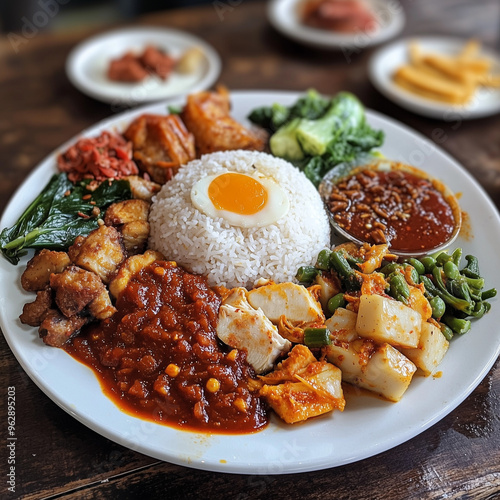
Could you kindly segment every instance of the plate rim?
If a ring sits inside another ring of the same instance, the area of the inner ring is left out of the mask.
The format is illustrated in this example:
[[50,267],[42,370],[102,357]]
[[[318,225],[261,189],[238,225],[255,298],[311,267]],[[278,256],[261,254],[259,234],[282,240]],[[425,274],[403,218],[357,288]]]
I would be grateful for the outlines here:
[[[389,100],[401,107],[414,113],[431,118],[443,120],[448,115],[459,115],[461,119],[476,119],[494,115],[500,113],[500,97],[497,106],[491,108],[470,108],[460,105],[450,105],[433,101],[410,93],[393,85],[386,85],[384,78],[379,76],[379,68],[384,55],[391,51],[408,44],[413,41],[428,43],[444,43],[459,47],[465,45],[468,39],[457,36],[439,35],[411,35],[403,38],[399,38],[377,49],[370,57],[368,68],[369,79],[376,89]],[[492,57],[500,66],[500,54],[488,46],[482,46],[481,51],[487,56]],[[388,70],[382,72],[386,74]]]
[[[389,443],[372,444],[362,452],[333,464],[324,460],[320,463],[295,463],[284,470],[248,470],[248,463],[219,463],[215,461],[188,459],[179,455],[166,458],[137,446],[137,443],[126,438],[93,420],[87,415],[73,410],[67,402],[61,403],[51,390],[40,380],[32,374],[28,363],[23,356],[11,342],[10,334],[6,334],[8,330],[3,307],[4,298],[2,296],[0,311],[0,325],[10,349],[31,380],[54,402],[77,420],[104,437],[131,449],[171,463],[209,471],[244,474],[288,474],[326,469],[340,466],[359,461],[389,450],[420,434],[446,416],[465,400],[489,372],[500,352],[500,342],[491,352],[489,360],[478,372],[476,376],[454,401],[443,406],[440,411],[433,414],[422,423],[416,432],[410,428],[398,435],[398,439]],[[160,103],[140,107],[100,121],[88,127],[65,143],[69,144],[82,135],[125,121],[147,109],[159,107]],[[304,93],[295,91],[256,90],[236,91],[231,92],[232,98],[248,99],[266,95],[273,100],[283,98],[296,98]],[[8,209],[12,211],[11,204],[19,197],[23,187],[40,171],[48,168],[45,164],[50,161],[63,145],[45,157],[22,182],[9,201],[0,221],[1,228],[5,226],[5,215]],[[469,181],[478,188],[486,202],[495,215],[497,224],[500,224],[500,217],[493,202],[475,179],[450,155],[436,144],[435,149],[453,164],[453,168],[459,168]],[[402,129],[418,139],[433,143],[423,135],[404,124],[379,112],[367,109],[367,114]],[[175,432],[192,435],[190,433],[169,427]],[[253,434],[236,436],[247,438]],[[129,417],[136,421],[142,420]],[[93,377],[97,380],[91,371]]]
[[194,92],[206,89],[215,83],[220,75],[222,67],[222,60],[215,48],[203,39],[187,31],[174,28],[149,25],[123,27],[105,31],[84,39],[72,48],[65,61],[65,72],[68,79],[75,88],[89,97],[108,104],[143,105],[175,99],[185,94],[186,89],[166,96],[148,98],[147,96],[137,97],[111,96],[106,92],[101,92],[98,87],[88,86],[79,77],[79,72],[78,68],[79,60],[89,48],[112,37],[126,34],[137,35],[142,34],[146,35],[159,36],[166,34],[185,39],[202,48],[205,55],[208,67],[206,74],[186,91]]

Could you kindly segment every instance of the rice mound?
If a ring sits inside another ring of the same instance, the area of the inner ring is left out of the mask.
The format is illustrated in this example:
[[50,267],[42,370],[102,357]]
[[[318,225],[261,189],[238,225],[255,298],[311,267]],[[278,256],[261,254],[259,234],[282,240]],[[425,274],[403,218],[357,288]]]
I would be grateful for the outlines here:
[[[265,153],[238,150],[208,154],[181,167],[173,179],[165,184],[153,200],[149,216],[150,230],[149,248],[159,251],[169,260],[173,260],[191,272],[206,276],[211,286],[222,285],[230,288],[240,286],[251,288],[261,278],[271,279],[276,282],[293,281],[299,266],[315,264],[317,253],[330,244],[330,228],[328,219],[318,192],[305,175],[288,162]],[[273,224],[262,227],[243,228],[232,226],[221,218],[212,218],[199,211],[192,205],[190,194],[192,186],[203,177],[227,171],[251,173],[256,169],[264,175],[273,178],[287,194],[290,206],[288,213]]]

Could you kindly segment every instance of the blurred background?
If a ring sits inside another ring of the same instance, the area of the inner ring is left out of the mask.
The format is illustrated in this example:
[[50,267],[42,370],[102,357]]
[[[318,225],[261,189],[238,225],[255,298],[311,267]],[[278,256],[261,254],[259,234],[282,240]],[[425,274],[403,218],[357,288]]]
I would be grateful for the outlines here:
[[40,27],[46,30],[61,30],[72,29],[80,27],[105,25],[134,18],[139,15],[155,11],[193,6],[202,4],[213,3],[213,0],[0,0],[0,28],[2,32],[20,31],[23,27],[25,18],[32,20],[34,15],[46,6],[44,10],[48,13],[48,21],[45,25]]

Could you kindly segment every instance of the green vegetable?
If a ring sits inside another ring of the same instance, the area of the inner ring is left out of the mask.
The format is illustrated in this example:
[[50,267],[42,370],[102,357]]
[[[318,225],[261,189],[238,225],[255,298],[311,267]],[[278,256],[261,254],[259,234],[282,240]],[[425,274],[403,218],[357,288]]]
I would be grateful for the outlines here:
[[445,312],[446,308],[446,305],[444,301],[438,296],[432,298],[429,302],[430,305],[432,310],[432,317],[436,319],[438,319],[442,317]]
[[469,331],[471,327],[471,322],[465,319],[459,318],[449,314],[445,314],[442,318],[442,322],[450,328],[453,332],[455,334],[463,335]]
[[497,292],[496,288],[493,288],[481,293],[481,300],[487,300],[496,296],[497,294]]
[[270,131],[276,131],[279,127],[295,118],[317,119],[323,115],[330,104],[330,100],[323,98],[316,90],[310,89],[304,96],[300,97],[294,105],[289,107],[276,103],[269,107],[262,107],[254,109],[248,117],[251,122],[264,128]]
[[346,303],[346,301],[344,297],[344,292],[343,294],[342,292],[337,294],[330,298],[327,304],[328,311],[332,314],[336,311],[335,310],[341,307],[345,307]]
[[[431,273],[433,269],[436,264],[436,260],[434,257],[430,256],[426,256],[419,259],[423,266],[424,266],[426,274],[427,273]],[[424,273],[419,273],[422,274]]]
[[321,270],[328,270],[330,267],[330,260],[332,253],[333,252],[327,249],[322,249],[319,253],[317,258],[316,267]]
[[473,278],[479,278],[480,274],[478,260],[477,258],[471,255],[466,255],[465,258],[467,262],[467,265],[462,270],[462,274],[463,274],[468,277]]
[[443,323],[440,323],[440,325],[441,331],[447,340],[450,341],[452,338],[454,334],[450,327],[449,327]]
[[443,270],[446,277],[452,280],[456,280],[460,276],[460,272],[457,266],[452,260],[445,262],[444,267],[443,265]]
[[363,106],[355,96],[347,92],[340,92],[331,100],[323,98],[315,91],[310,91],[289,108],[277,105],[256,109],[250,113],[249,118],[252,122],[276,132],[270,137],[270,147],[273,154],[294,162],[316,186],[328,171],[340,163],[351,161],[363,153],[369,152],[382,144],[384,136],[382,131],[373,130],[366,122]]
[[184,109],[180,106],[172,105],[168,105],[167,108],[169,114],[174,114],[178,115],[182,113],[182,109]]
[[386,276],[388,276],[395,272],[399,271],[403,271],[403,267],[400,263],[392,262],[382,267],[379,272],[385,275]]
[[[0,249],[4,256],[13,264],[17,264],[21,256],[25,254],[28,248],[46,248],[54,250],[66,250],[74,241],[77,236],[81,235],[85,236],[98,227],[98,219],[103,217],[105,209],[111,204],[131,197],[130,184],[124,180],[104,182],[93,192],[86,189],[89,181],[84,181],[74,185],[67,178],[66,174],[61,173],[53,176],[47,185],[24,212],[14,226],[3,229],[0,235]],[[100,210],[100,214],[96,214],[96,207]],[[89,195],[88,199],[82,198]]]
[[356,97],[346,92],[340,92],[332,101],[330,106],[322,117],[315,120],[302,119],[296,131],[297,138],[306,154],[313,156],[320,156],[325,153],[329,143],[334,140],[345,131],[349,131],[361,126],[364,122],[364,108]]
[[298,270],[296,276],[296,278],[299,282],[304,283],[309,283],[313,281],[316,276],[320,273],[320,270],[313,266],[301,266]]
[[330,255],[329,262],[330,268],[336,271],[340,279],[342,284],[347,291],[359,290],[361,286],[361,281],[357,274],[350,266],[347,260],[341,251],[333,251]]
[[389,280],[390,288],[390,295],[397,300],[407,305],[410,295],[410,290],[408,285],[403,275],[399,273],[395,273],[390,276]]
[[304,158],[304,154],[297,139],[297,129],[301,121],[299,118],[295,118],[295,119],[280,127],[276,133],[271,136],[270,141],[270,146],[271,152],[275,155],[292,161],[296,160],[300,160]]
[[415,258],[409,258],[404,260],[404,262],[409,264],[410,265],[416,270],[419,275],[425,274],[426,270],[424,265],[422,262]]
[[314,348],[326,346],[331,344],[330,331],[326,327],[322,328],[304,328],[304,343],[306,346]]

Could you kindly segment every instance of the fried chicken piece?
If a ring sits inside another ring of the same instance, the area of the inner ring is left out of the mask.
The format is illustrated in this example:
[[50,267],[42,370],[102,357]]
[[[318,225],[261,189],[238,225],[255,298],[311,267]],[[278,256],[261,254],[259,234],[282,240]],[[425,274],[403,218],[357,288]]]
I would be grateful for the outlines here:
[[144,200],[132,199],[112,204],[106,211],[105,222],[108,225],[118,226],[117,228],[122,235],[123,243],[128,255],[133,255],[141,252],[145,249],[149,235],[150,227],[147,221],[150,203]]
[[28,264],[21,277],[21,284],[24,290],[29,291],[39,291],[44,289],[49,283],[51,273],[61,273],[71,262],[67,252],[54,251],[43,249],[38,253],[28,262]]
[[73,265],[65,269],[62,273],[52,275],[50,281],[50,286],[55,292],[55,301],[60,311],[67,317],[71,317],[79,313],[105,290],[104,285],[98,275]]
[[108,318],[112,316],[117,310],[113,305],[110,298],[108,291],[103,285],[102,289],[100,293],[88,306],[88,311],[95,319],[99,320],[103,320]]
[[23,311],[19,318],[21,323],[36,327],[40,326],[52,307],[53,301],[51,289],[48,287],[37,292],[35,302],[27,303],[23,306]]
[[147,221],[150,205],[147,201],[136,199],[131,199],[115,203],[114,203],[107,209],[104,221],[106,225],[115,226],[136,221]]
[[135,119],[129,126],[123,135],[132,142],[134,151],[133,156],[140,168],[149,174],[154,181],[163,184],[173,177],[181,165],[186,163],[195,158],[195,147],[193,134],[189,133],[179,115],[160,115],[144,114]]
[[288,423],[295,423],[337,409],[343,411],[345,404],[341,383],[341,371],[334,365],[324,361],[318,361],[306,346],[298,344],[288,353],[288,358],[278,364],[277,369],[268,375],[258,377],[266,384],[260,389],[259,393],[284,421]]
[[149,236],[150,230],[150,226],[148,222],[144,221],[134,221],[122,225],[120,229],[123,239],[123,243],[128,255],[134,255],[142,252],[145,250]]
[[135,175],[125,176],[124,179],[129,181],[130,186],[132,193],[133,199],[140,199],[146,201],[151,201],[153,196],[161,189],[161,185],[157,183],[143,178]]
[[69,255],[74,264],[86,270],[96,273],[102,280],[105,284],[109,283],[112,276],[121,262],[125,259],[126,255],[121,236],[117,229],[113,227],[104,225],[93,231],[85,238],[78,237],[75,241],[74,245],[68,250]]
[[198,156],[208,153],[219,151],[242,149],[263,151],[265,142],[259,136],[236,121],[230,115],[229,91],[224,87],[219,87],[216,92],[205,91],[189,95],[181,116],[187,128],[194,136]]
[[151,250],[147,250],[144,254],[139,255],[135,255],[126,259],[120,267],[116,275],[109,284],[109,291],[114,298],[118,298],[120,294],[124,291],[131,277],[145,267],[157,260],[164,260],[164,256],[159,252]]
[[78,333],[83,326],[89,322],[91,318],[81,315],[75,315],[69,318],[65,317],[58,311],[54,310],[50,310],[42,322],[39,329],[39,334],[45,344],[54,347],[61,347],[72,337]]

